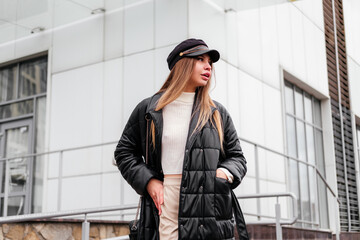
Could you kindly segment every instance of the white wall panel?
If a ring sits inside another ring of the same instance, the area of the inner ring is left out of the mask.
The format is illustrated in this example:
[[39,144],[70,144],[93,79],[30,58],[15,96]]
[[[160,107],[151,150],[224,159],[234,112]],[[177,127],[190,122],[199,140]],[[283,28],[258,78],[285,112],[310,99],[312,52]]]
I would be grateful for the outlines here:
[[118,140],[120,135],[123,128],[122,116],[123,104],[122,105],[123,97],[123,59],[119,58],[113,60],[104,62],[103,100],[102,107],[103,122],[102,133],[102,141],[107,142],[111,141]]
[[251,9],[247,10],[241,11],[237,13],[238,17],[238,30],[237,28],[239,38],[238,45],[239,64],[240,68],[259,79],[261,79],[262,75],[261,68],[261,34],[259,13],[259,9]]
[[236,129],[239,136],[240,124],[240,115],[241,110],[239,104],[239,98],[240,100],[239,93],[239,84],[240,82],[238,76],[238,69],[228,64],[227,65],[227,72],[228,92],[227,97],[228,95],[228,101],[227,106],[228,106],[227,110],[228,110],[231,116]]
[[303,18],[304,29],[305,51],[306,66],[307,72],[306,70],[307,75],[306,79],[304,79],[308,84],[314,87],[318,86],[318,82],[320,81],[319,76],[319,56],[316,47],[317,49],[317,45],[316,43],[318,39],[316,39],[315,33],[317,30],[313,23],[308,20],[309,19]]
[[282,116],[283,112],[281,106],[282,106],[281,99],[281,92],[278,90],[268,86],[264,84],[263,88],[264,106],[263,112],[264,118],[264,126],[265,124],[263,135],[264,135],[266,147],[282,152],[284,148],[283,137],[283,127]]
[[104,28],[103,30],[104,22],[103,24],[104,19],[102,15],[94,15],[94,16],[64,27],[58,28],[53,34],[53,72],[57,72],[98,62],[103,60],[103,38]]
[[221,57],[225,59],[228,63],[230,63],[235,66],[239,66],[239,61],[238,63],[239,57],[239,52],[238,48],[239,46],[238,42],[239,40],[242,36],[239,34],[237,24],[238,24],[237,19],[237,13],[235,12],[227,12],[225,15],[225,19],[226,37],[225,42],[226,40],[226,52],[224,53],[220,53]]
[[97,147],[95,148],[89,148],[78,150],[72,151],[68,151],[63,153],[63,158],[62,167],[63,165],[62,174],[63,177],[69,176],[73,176],[87,174],[99,173],[101,170],[101,162],[102,164],[101,158],[102,156],[101,147]]
[[327,63],[326,48],[325,44],[326,44],[325,40],[325,36],[324,32],[323,32],[318,29],[317,28],[315,32],[314,30],[315,45],[316,44],[315,50],[317,57],[318,61],[317,64],[318,70],[317,68],[318,78],[318,83],[316,87],[316,89],[322,93],[327,96],[329,91],[328,80]]
[[323,5],[322,7],[323,1],[321,0],[302,0],[300,1],[295,1],[292,3],[295,7],[299,9],[305,17],[306,18],[314,24],[315,24],[318,29],[324,30]]
[[227,65],[224,61],[220,60],[214,64],[214,70],[213,75],[215,71],[215,78],[212,78],[211,82],[210,95],[212,99],[219,102],[227,108],[228,106],[228,81],[227,76],[228,78],[227,69]]
[[106,0],[105,2],[104,0],[105,8],[108,10],[112,10],[122,8],[124,4],[124,0]]
[[50,96],[50,120],[49,147],[51,150],[71,147],[81,146],[100,143],[102,139],[102,135],[103,109],[103,64],[101,63],[53,75],[52,80],[52,87]]
[[46,192],[45,199],[45,200],[43,208],[43,212],[55,212],[59,209],[57,209],[58,205],[58,180],[56,179],[52,179],[54,180],[47,180],[46,185],[47,188],[46,189],[45,194]]
[[293,46],[292,50],[293,54],[293,58],[294,68],[292,69],[292,73],[293,73],[298,77],[302,79],[306,79],[306,66],[304,36],[303,14],[296,8],[294,6],[290,5],[291,19],[291,30]]
[[156,49],[155,52],[155,67],[154,65],[155,73],[155,91],[158,91],[164,83],[168,76],[170,72],[167,62],[167,58],[170,52],[174,49],[176,45],[169,45],[171,46]]
[[39,33],[33,34],[28,37],[23,38],[19,40],[16,42],[15,53],[15,58],[19,58],[23,57],[40,52],[48,50],[50,48],[52,39],[51,32],[41,32]]
[[360,96],[359,92],[360,88],[360,65],[351,58],[348,57],[347,60],[348,67],[349,83],[350,94],[351,100],[350,99],[352,111],[359,117],[360,117]]
[[101,206],[112,206],[119,205],[120,203],[121,187],[120,180],[121,182],[121,177],[119,172],[115,172],[117,173],[104,174],[100,177],[102,177],[101,184]]
[[280,65],[284,68],[289,71],[292,71],[294,67],[294,61],[292,55],[293,44],[291,30],[292,32],[290,6],[289,4],[279,4],[277,5],[276,6],[277,10],[276,14],[277,14],[278,44],[279,48],[279,57]]
[[[268,180],[273,181],[274,181],[285,184],[286,182],[286,174],[285,170],[287,165],[286,160],[285,158],[277,154],[273,153],[269,151],[266,151],[265,154],[267,165],[267,170],[266,168],[267,173],[266,175]],[[263,163],[261,160],[261,164]]]
[[156,48],[183,41],[187,38],[188,21],[187,14],[187,10],[188,5],[186,0],[155,0],[155,46]]
[[61,210],[68,210],[89,208],[93,208],[101,206],[100,203],[101,197],[99,193],[101,192],[101,175],[94,175],[90,176],[86,176],[70,178],[66,178],[62,180],[61,199]]
[[122,10],[120,11],[112,11],[108,13],[105,14],[105,37],[104,35],[105,40],[104,44],[105,54],[105,59],[112,59],[118,57],[123,56],[124,52],[124,11]]
[[137,104],[142,100],[153,95],[155,93],[154,86],[154,51],[148,51],[143,53],[131,55],[124,58],[124,76],[123,85],[124,89],[123,94],[123,120],[124,126],[126,123],[130,115]]
[[130,185],[124,180],[124,192],[127,194],[124,194],[123,199],[123,203],[121,204],[134,204],[138,203],[139,199],[140,196],[138,195],[134,189],[132,189]]
[[225,45],[226,41],[225,38],[226,34],[225,29],[225,15],[224,11],[220,11],[208,3],[204,1],[189,1],[189,31],[189,37],[199,38],[204,40],[210,48],[217,49],[222,55],[222,57],[226,59],[226,50]]
[[47,160],[48,161],[47,168],[47,177],[50,178],[58,177],[59,175],[59,165],[60,153],[52,153],[54,154],[50,154]]
[[262,77],[263,81],[264,81],[275,87],[280,88],[279,69],[279,57],[277,33],[278,32],[277,28],[276,15],[276,5],[271,6],[260,8],[260,15],[261,37],[261,43]]
[[145,1],[140,4],[136,4],[132,7],[126,8],[124,15],[124,19],[125,23],[124,28],[124,51],[125,55],[146,50],[152,49],[154,46],[154,1]]
[[[115,144],[106,145],[102,147],[102,155],[100,159],[101,161],[101,168],[98,170],[101,170],[101,172],[118,172],[120,175],[120,173],[116,165],[113,165],[113,161],[115,161],[114,157],[114,153],[117,143],[113,143]],[[120,139],[121,135],[122,134],[119,134],[118,139]]]
[[346,40],[346,48],[347,54],[351,56],[355,61],[360,62],[360,44],[359,46],[360,38],[360,31],[359,27],[360,23],[360,13],[359,15],[360,7],[360,2],[356,0],[344,0],[343,2],[344,16],[345,30]]
[[9,42],[1,44],[0,45],[0,53],[1,51],[0,58],[0,63],[2,63],[13,60],[15,57],[15,42]]
[[239,83],[240,107],[241,111],[240,118],[240,136],[252,141],[256,142],[260,144],[264,144],[264,117],[263,92],[262,83],[258,80],[248,75],[241,71],[239,71],[240,85]]

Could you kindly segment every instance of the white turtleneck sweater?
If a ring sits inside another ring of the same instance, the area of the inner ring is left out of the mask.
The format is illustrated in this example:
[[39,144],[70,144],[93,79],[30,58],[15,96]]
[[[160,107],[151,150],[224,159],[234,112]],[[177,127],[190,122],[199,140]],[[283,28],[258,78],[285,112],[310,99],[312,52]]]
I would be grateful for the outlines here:
[[[185,149],[188,133],[195,93],[183,92],[178,98],[169,104],[164,107],[162,112],[163,118],[162,149],[161,155],[162,167],[164,175],[171,174],[182,174],[184,155]],[[227,169],[223,168],[219,168],[225,173],[227,177],[229,182],[232,182],[233,176]]]
[[191,116],[193,103],[194,102],[195,92],[191,93],[183,92],[178,98],[169,104],[164,107],[162,112],[163,118],[162,148],[162,157],[161,155],[163,172],[166,176],[166,174],[181,174],[183,167],[184,154],[187,138]]

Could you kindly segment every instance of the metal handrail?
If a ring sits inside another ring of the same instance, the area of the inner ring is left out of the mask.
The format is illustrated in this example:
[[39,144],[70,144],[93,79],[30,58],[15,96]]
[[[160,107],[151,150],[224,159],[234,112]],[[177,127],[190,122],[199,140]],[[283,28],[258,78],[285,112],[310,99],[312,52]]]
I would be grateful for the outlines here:
[[[274,153],[287,159],[288,160],[290,159],[306,165],[315,169],[316,173],[325,184],[326,187],[337,202],[337,203],[341,204],[340,201],[324,177],[319,170],[316,165],[306,162],[302,160],[280,152],[274,150],[251,141],[243,138],[238,138],[242,141],[249,143],[255,147],[255,152],[259,148],[263,149],[270,152]],[[64,152],[73,151],[77,150],[103,146],[117,143],[117,141],[108,142],[70,148],[67,148],[50,151],[40,153],[24,154],[26,155],[7,157],[9,158],[0,158],[0,162],[3,161],[7,161],[20,158],[25,158],[34,157],[53,154],[58,153],[62,154]],[[61,215],[66,213],[66,216],[80,215],[83,214],[94,213],[94,208],[89,210],[84,210],[77,214],[72,214],[75,212],[80,212],[78,211],[74,211],[58,212],[50,214],[50,213],[46,214],[48,217],[46,218],[60,217]],[[19,221],[26,221],[25,217],[33,216],[39,218],[40,214],[26,214],[28,215],[15,216],[0,218],[0,223],[6,220],[7,221],[11,220],[15,221],[16,217],[20,219]],[[258,200],[260,195],[264,197],[277,197],[272,194],[255,194],[253,195],[244,195],[239,197],[244,198],[257,198]],[[96,209],[102,209],[96,212],[115,211],[107,208],[98,208]],[[292,193],[285,193],[286,195],[292,197],[290,198],[297,197]],[[288,224],[282,220],[280,220],[281,224]],[[263,217],[258,211],[257,216],[259,217]],[[265,224],[265,221],[260,221],[263,222],[257,224]],[[282,197],[284,193],[280,193]],[[293,201],[297,205],[297,201]],[[52,215],[57,214],[56,217]],[[275,222],[271,222],[272,225]],[[87,211],[86,213],[83,211]],[[43,218],[46,216],[42,216]],[[290,225],[293,223],[289,223]]]
[[25,154],[21,155],[4,158],[0,158],[0,161],[6,161],[21,158],[37,157],[38,156],[47,155],[64,152],[72,151],[90,148],[103,146],[113,144],[118,143],[118,141],[110,141],[112,142],[108,142],[97,144],[95,144],[83,146],[68,148],[67,148],[56,150],[38,153]]
[[[298,209],[296,194],[289,192],[287,193],[273,193],[259,194],[255,194],[241,195],[236,197],[239,199],[260,198],[269,198],[276,197],[277,201],[275,205],[275,221],[265,221],[261,220],[254,222],[246,222],[249,224],[257,224],[268,225],[275,224],[276,230],[276,239],[278,240],[282,240],[282,225],[291,225],[295,223],[297,221],[298,217],[298,213],[297,209]],[[293,205],[293,218],[289,220],[285,220],[285,221],[281,219],[281,208],[279,202],[279,197],[291,197],[292,199]]]
[[239,137],[240,140],[251,144],[255,146],[259,147],[265,150],[276,154],[288,159],[294,160],[301,163],[309,166],[314,168],[315,169],[317,173],[325,184],[327,188],[330,192],[336,199],[339,204],[341,203],[334,191],[328,183],[325,178],[321,173],[319,169],[318,169],[316,165],[306,162],[302,160],[280,152],[269,148],[262,145],[256,143],[250,140],[249,140]]
[[[255,194],[239,195],[238,194],[237,199],[241,199],[260,198],[271,198],[276,197],[278,201],[279,196],[280,197],[289,197],[292,199],[293,209],[292,219],[286,220],[280,220],[279,224],[282,225],[291,225],[295,223],[297,221],[298,217],[298,206],[297,199],[295,194],[291,192],[286,192],[284,193],[275,193]],[[258,221],[252,222],[248,222],[246,223],[253,224],[265,224],[267,225],[272,224],[276,224],[276,221],[264,221],[260,220]],[[245,215],[249,215],[245,212],[244,213]]]
[[130,205],[118,206],[107,207],[97,208],[92,208],[77,210],[72,210],[56,212],[42,213],[37,213],[21,215],[4,217],[0,217],[0,224],[7,223],[12,223],[26,221],[30,221],[40,219],[50,219],[58,217],[63,217],[81,215],[96,213],[127,210],[136,209],[138,205],[136,204],[128,204]]

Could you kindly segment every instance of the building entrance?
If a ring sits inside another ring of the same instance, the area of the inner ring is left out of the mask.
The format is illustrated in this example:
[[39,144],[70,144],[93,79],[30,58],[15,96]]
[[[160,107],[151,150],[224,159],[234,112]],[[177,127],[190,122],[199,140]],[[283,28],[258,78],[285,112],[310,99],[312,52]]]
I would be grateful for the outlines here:
[[0,212],[2,216],[9,216],[30,213],[30,206],[32,179],[32,175],[33,157],[22,157],[25,155],[33,152],[33,140],[33,130],[32,119],[22,119],[24,120],[13,121],[6,123],[0,123],[0,157],[7,159],[0,162]]

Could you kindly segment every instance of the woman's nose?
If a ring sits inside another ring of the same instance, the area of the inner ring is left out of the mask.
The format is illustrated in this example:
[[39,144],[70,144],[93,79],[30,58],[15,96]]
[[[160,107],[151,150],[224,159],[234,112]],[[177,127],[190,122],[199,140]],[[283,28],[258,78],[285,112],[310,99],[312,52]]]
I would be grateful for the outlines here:
[[207,70],[211,70],[211,66],[210,63],[206,63],[205,66],[206,71]]

